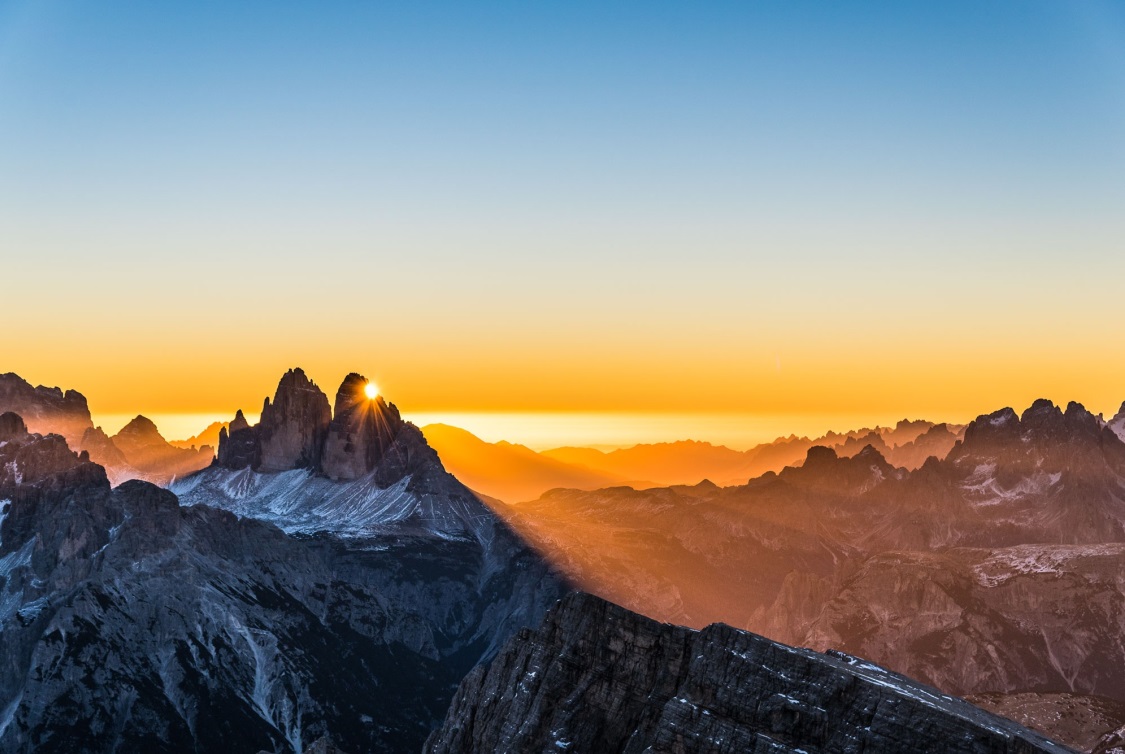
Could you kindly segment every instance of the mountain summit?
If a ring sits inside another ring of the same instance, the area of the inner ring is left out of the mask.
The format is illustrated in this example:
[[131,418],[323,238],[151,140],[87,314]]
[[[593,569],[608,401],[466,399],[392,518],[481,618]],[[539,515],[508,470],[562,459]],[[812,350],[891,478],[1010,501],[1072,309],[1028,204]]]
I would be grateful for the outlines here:
[[356,372],[345,377],[335,396],[334,411],[330,410],[327,397],[298,367],[288,371],[281,379],[272,402],[266,397],[260,423],[251,427],[240,409],[227,431],[220,431],[220,443],[215,465],[232,470],[248,469],[269,473],[309,469],[333,481],[354,481],[378,469],[381,483],[385,485],[402,479],[423,455],[433,455],[419,431],[402,420],[397,408],[379,396],[372,398],[364,393],[369,380]]

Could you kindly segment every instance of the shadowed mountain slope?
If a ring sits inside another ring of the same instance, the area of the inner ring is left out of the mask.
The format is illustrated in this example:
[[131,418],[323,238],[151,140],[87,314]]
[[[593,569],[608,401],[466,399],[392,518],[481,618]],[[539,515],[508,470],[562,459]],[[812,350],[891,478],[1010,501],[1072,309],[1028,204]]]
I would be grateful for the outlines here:
[[[545,562],[527,548],[465,488],[446,473],[415,427],[390,421],[398,412],[382,402],[383,435],[368,427],[368,417],[351,412],[338,425],[341,437],[360,432],[387,440],[373,453],[360,441],[363,475],[337,483],[306,467],[269,472],[215,465],[183,480],[185,499],[138,480],[111,488],[102,468],[71,452],[61,437],[29,434],[17,416],[0,416],[0,657],[0,751],[301,751],[326,734],[346,751],[416,751],[448,705],[458,680],[475,664],[490,657],[518,628],[535,624],[566,588]],[[266,491],[288,491],[284,501]]]
[[537,631],[520,632],[489,666],[475,669],[462,683],[442,727],[430,737],[425,750],[430,754],[494,751],[562,751],[588,753],[657,751],[713,753],[834,751],[843,752],[1004,752],[1065,754],[1068,750],[1022,727],[884,669],[842,654],[797,649],[719,624],[699,632],[655,622],[586,594],[573,594],[564,599]]

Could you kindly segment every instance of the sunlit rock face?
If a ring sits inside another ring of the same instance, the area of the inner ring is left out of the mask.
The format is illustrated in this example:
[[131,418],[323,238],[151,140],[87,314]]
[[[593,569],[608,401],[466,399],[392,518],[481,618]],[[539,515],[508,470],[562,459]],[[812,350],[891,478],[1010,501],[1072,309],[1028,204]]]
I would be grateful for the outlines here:
[[322,472],[331,480],[355,480],[375,469],[391,447],[403,423],[396,408],[384,402],[381,396],[373,399],[367,397],[365,390],[368,380],[357,373],[351,373],[344,380],[336,394],[334,416],[328,430],[321,466]]
[[557,490],[518,505],[498,507],[516,529],[562,564],[582,588],[655,618],[700,627],[718,621],[749,629],[787,643],[821,650],[836,648],[868,659],[954,694],[1025,691],[1100,695],[1124,701],[1125,555],[1125,442],[1082,407],[1039,401],[1021,414],[1007,408],[977,418],[945,459],[931,458],[913,472],[891,468],[871,449],[845,460],[828,449],[811,450],[805,465],[722,489],[693,488]]
[[[167,442],[153,422],[144,416],[137,416],[118,433],[111,438],[113,446],[119,449],[127,463],[125,467],[112,466],[115,477],[136,478],[162,485],[166,485],[175,478],[189,474],[209,465],[213,459],[213,449],[206,447],[195,450],[178,448]],[[88,449],[101,451],[103,459],[108,460],[104,449],[96,446]]]
[[518,633],[488,667],[477,668],[463,680],[443,725],[427,740],[426,754],[566,751],[575,754],[618,752],[794,753],[801,752],[985,752],[1024,754],[1070,751],[1029,730],[882,668],[847,655],[794,648],[720,624],[697,631],[655,622],[587,594],[573,594],[564,599],[537,630]]
[[297,468],[314,468],[318,466],[331,419],[331,411],[327,397],[305,374],[300,368],[289,371],[282,377],[272,403],[266,398],[258,428],[260,448],[259,470],[269,472],[285,471]]
[[99,427],[93,427],[86,430],[77,449],[86,451],[93,462],[103,466],[106,470],[111,482],[115,485],[132,478],[137,478],[138,472],[130,466],[124,454],[114,443],[112,439]]
[[0,374],[0,412],[13,412],[20,415],[31,431],[43,434],[53,433],[62,435],[75,448],[86,430],[93,426],[86,398],[82,394],[72,390],[64,391],[57,387],[33,386],[16,373]]

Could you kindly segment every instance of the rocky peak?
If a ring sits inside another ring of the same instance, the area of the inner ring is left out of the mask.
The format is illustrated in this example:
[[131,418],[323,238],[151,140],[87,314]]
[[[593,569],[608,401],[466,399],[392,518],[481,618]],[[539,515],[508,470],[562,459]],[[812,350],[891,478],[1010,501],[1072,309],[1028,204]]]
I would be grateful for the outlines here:
[[1106,425],[1120,440],[1125,441],[1125,404],[1124,402],[1116,415]]
[[368,398],[365,392],[368,380],[354,372],[345,378],[335,396],[335,411],[331,413],[325,394],[299,369],[292,369],[282,377],[273,401],[264,401],[261,423],[251,427],[240,410],[226,431],[221,431],[215,465],[234,470],[248,468],[264,472],[279,472],[299,468],[312,468],[335,482],[355,480],[377,470],[376,482],[384,487],[420,471],[445,473],[439,460],[418,429],[402,420],[396,407],[380,397]]
[[234,418],[229,425],[229,433],[232,434],[244,430],[249,429],[250,425],[241,409],[238,409]]
[[57,387],[33,386],[15,373],[0,374],[0,412],[13,412],[21,416],[31,432],[44,434],[55,433],[59,434],[76,445],[87,428],[93,426],[86,398],[75,390],[63,390]]
[[336,394],[334,416],[329,426],[321,466],[322,472],[332,480],[349,480],[356,479],[374,470],[391,446],[403,425],[397,408],[385,402],[382,397],[368,398],[364,391],[368,381],[361,375],[352,372],[345,378]]
[[[55,434],[44,435],[28,432],[20,416],[9,412],[0,416],[0,500],[10,500],[12,504],[7,517],[15,521],[44,499],[56,497],[75,487],[108,486],[107,478],[103,468],[91,462],[86,452],[79,454],[72,451],[62,436]],[[0,537],[7,545],[13,540]],[[3,531],[8,531],[9,520]]]
[[211,448],[191,450],[176,447],[166,441],[152,421],[145,416],[137,416],[118,433],[111,438],[113,445],[120,451],[129,466],[123,467],[111,467],[112,475],[117,482],[125,478],[138,478],[163,485],[182,475],[188,474],[205,467],[213,461]]
[[121,429],[112,439],[119,447],[123,448],[123,452],[128,452],[125,448],[129,446],[140,446],[161,445],[166,443],[165,439],[160,433],[154,422],[142,415],[138,415]]
[[1077,402],[1070,402],[1064,411],[1047,399],[1038,399],[1019,417],[1009,408],[979,417],[967,426],[962,444],[950,454],[950,459],[965,467],[991,463],[1029,473],[1035,469],[1047,471],[1066,471],[1088,473],[1091,469],[1105,464],[1106,443],[1121,444],[1111,426],[1105,428],[1098,418]]
[[260,457],[260,439],[256,427],[251,427],[240,408],[227,428],[219,429],[219,444],[214,464],[231,469],[252,468],[257,467]]
[[299,367],[288,371],[280,380],[273,402],[266,398],[259,426],[260,460],[258,468],[262,471],[282,471],[297,468],[316,468],[319,464],[332,416],[327,397],[305,374]]
[[88,453],[92,461],[104,467],[114,483],[118,483],[126,478],[131,478],[127,469],[128,465],[127,459],[123,453],[100,426],[87,429],[78,448]]
[[871,445],[866,445],[853,457],[839,457],[834,449],[822,446],[813,446],[807,452],[805,463],[799,467],[787,467],[779,474],[779,478],[796,487],[839,494],[857,494],[867,490],[887,479],[899,477],[898,471],[888,463],[882,453]]

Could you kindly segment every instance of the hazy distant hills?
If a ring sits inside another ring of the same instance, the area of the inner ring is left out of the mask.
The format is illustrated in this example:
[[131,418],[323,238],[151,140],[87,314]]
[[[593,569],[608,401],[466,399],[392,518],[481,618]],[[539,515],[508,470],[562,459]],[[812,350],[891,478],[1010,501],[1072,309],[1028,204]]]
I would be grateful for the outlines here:
[[487,495],[508,501],[528,500],[537,497],[548,489],[559,487],[586,489],[595,489],[621,483],[618,476],[581,465],[560,460],[536,452],[524,446],[507,442],[487,443],[466,430],[443,424],[430,424],[422,429],[428,443],[438,452],[447,468],[470,488]]
[[218,447],[220,431],[230,426],[228,422],[213,422],[200,433],[185,440],[170,440],[169,443],[176,447],[184,449],[198,449],[208,446],[214,449]]
[[110,437],[99,427],[94,426],[86,398],[75,390],[64,391],[56,387],[33,386],[14,373],[0,374],[0,413],[12,412],[22,417],[32,433],[61,435],[72,449],[87,452],[92,460],[105,468],[110,481],[115,485],[130,479],[140,479],[164,485],[175,478],[206,467],[213,458],[215,445],[171,444],[163,438],[154,424],[147,417],[137,416],[117,434]]
[[[839,649],[874,661],[955,694],[996,692],[1034,694],[1019,705],[1031,719],[1057,719],[1085,693],[1125,702],[1125,559],[1125,445],[1114,430],[1123,416],[1106,423],[1074,402],[1064,409],[1039,400],[1020,415],[1008,408],[976,419],[949,452],[912,470],[891,463],[871,444],[849,459],[826,447],[810,447],[803,462],[725,489],[712,484],[645,489],[553,490],[538,499],[500,508],[513,526],[558,562],[584,588],[654,618],[699,627],[720,621],[801,646]],[[920,434],[905,445],[919,446]]]
[[540,452],[506,442],[489,443],[464,430],[440,424],[426,425],[422,430],[449,469],[475,491],[509,502],[529,501],[554,488],[593,490],[604,487],[626,485],[637,489],[673,485],[693,485],[706,479],[722,486],[738,485],[762,474],[802,463],[809,448],[816,446],[832,447],[841,456],[853,456],[869,445],[880,451],[893,465],[911,469],[921,466],[929,456],[944,458],[964,432],[963,426],[904,420],[890,428],[861,429],[845,433],[831,433],[815,439],[791,436],[742,451],[695,440],[641,445],[607,452],[586,447],[564,447]]

